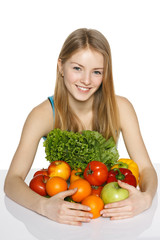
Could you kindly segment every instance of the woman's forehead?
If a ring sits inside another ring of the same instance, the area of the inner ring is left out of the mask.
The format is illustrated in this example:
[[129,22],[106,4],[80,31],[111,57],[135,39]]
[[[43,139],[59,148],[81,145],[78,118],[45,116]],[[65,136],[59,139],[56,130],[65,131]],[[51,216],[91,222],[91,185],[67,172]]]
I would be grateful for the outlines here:
[[77,51],[68,59],[70,62],[74,62],[79,61],[83,63],[83,62],[90,61],[92,63],[98,64],[97,63],[101,65],[101,67],[103,67],[104,59],[103,55],[99,52],[95,50],[88,48],[84,48],[86,49],[81,49]]

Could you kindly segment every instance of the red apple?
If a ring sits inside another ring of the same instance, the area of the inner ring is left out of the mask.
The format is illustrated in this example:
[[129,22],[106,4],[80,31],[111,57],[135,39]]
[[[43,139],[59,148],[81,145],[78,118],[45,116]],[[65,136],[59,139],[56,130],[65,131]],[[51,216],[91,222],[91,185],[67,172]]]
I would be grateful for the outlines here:
[[58,176],[66,180],[68,180],[68,177],[69,179],[71,173],[71,169],[68,163],[64,161],[60,160],[57,160],[53,162],[49,165],[48,169],[48,173],[49,177],[53,177]]
[[43,169],[45,168],[42,169],[35,172],[33,177],[38,176],[36,175],[41,175],[42,174],[48,176],[48,169]]
[[32,180],[30,182],[29,187],[34,191],[42,196],[46,196],[47,195],[46,188],[46,184],[49,179],[49,176],[44,175],[40,174],[42,175],[38,175],[32,178]]

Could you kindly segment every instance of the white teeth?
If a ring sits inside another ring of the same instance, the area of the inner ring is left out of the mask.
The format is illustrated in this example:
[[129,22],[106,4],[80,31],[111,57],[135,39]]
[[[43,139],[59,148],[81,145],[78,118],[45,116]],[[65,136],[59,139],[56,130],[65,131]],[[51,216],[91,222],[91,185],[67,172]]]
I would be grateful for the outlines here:
[[86,88],[78,86],[77,86],[78,88],[84,91],[90,90],[88,89],[90,88]]

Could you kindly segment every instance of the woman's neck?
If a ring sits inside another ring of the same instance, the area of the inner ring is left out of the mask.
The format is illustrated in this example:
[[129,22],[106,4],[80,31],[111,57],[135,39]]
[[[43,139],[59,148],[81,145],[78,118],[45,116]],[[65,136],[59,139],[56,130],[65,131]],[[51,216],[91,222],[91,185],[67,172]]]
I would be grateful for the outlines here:
[[93,114],[92,109],[93,99],[90,99],[86,101],[77,101],[76,99],[72,98],[69,97],[69,104],[73,111],[79,119],[81,122],[85,130],[92,130],[92,122]]
[[69,96],[69,104],[71,108],[77,116],[82,116],[90,112],[92,112],[93,98],[91,98],[86,101],[79,101]]

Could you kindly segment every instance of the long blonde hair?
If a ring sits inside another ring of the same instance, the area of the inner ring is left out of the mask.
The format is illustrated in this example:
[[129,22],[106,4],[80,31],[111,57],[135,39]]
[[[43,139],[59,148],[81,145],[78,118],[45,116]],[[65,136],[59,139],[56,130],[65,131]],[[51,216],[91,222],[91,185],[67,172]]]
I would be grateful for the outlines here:
[[[94,95],[93,107],[92,108],[93,112],[92,129],[99,132],[107,139],[112,136],[117,143],[119,132],[119,117],[115,94],[114,89],[112,69],[112,64],[111,53],[109,44],[107,40],[99,31],[92,29],[81,28],[76,30],[70,34],[66,40],[63,45],[60,53],[59,58],[63,64],[77,51],[81,49],[90,48],[102,54],[104,58],[104,68],[102,84],[101,85]],[[80,122],[79,118],[75,114],[70,107],[68,101],[68,93],[64,83],[63,78],[59,70],[57,64],[57,76],[55,90],[54,98],[55,110],[55,119],[54,128],[59,128],[65,130],[79,131]]]

